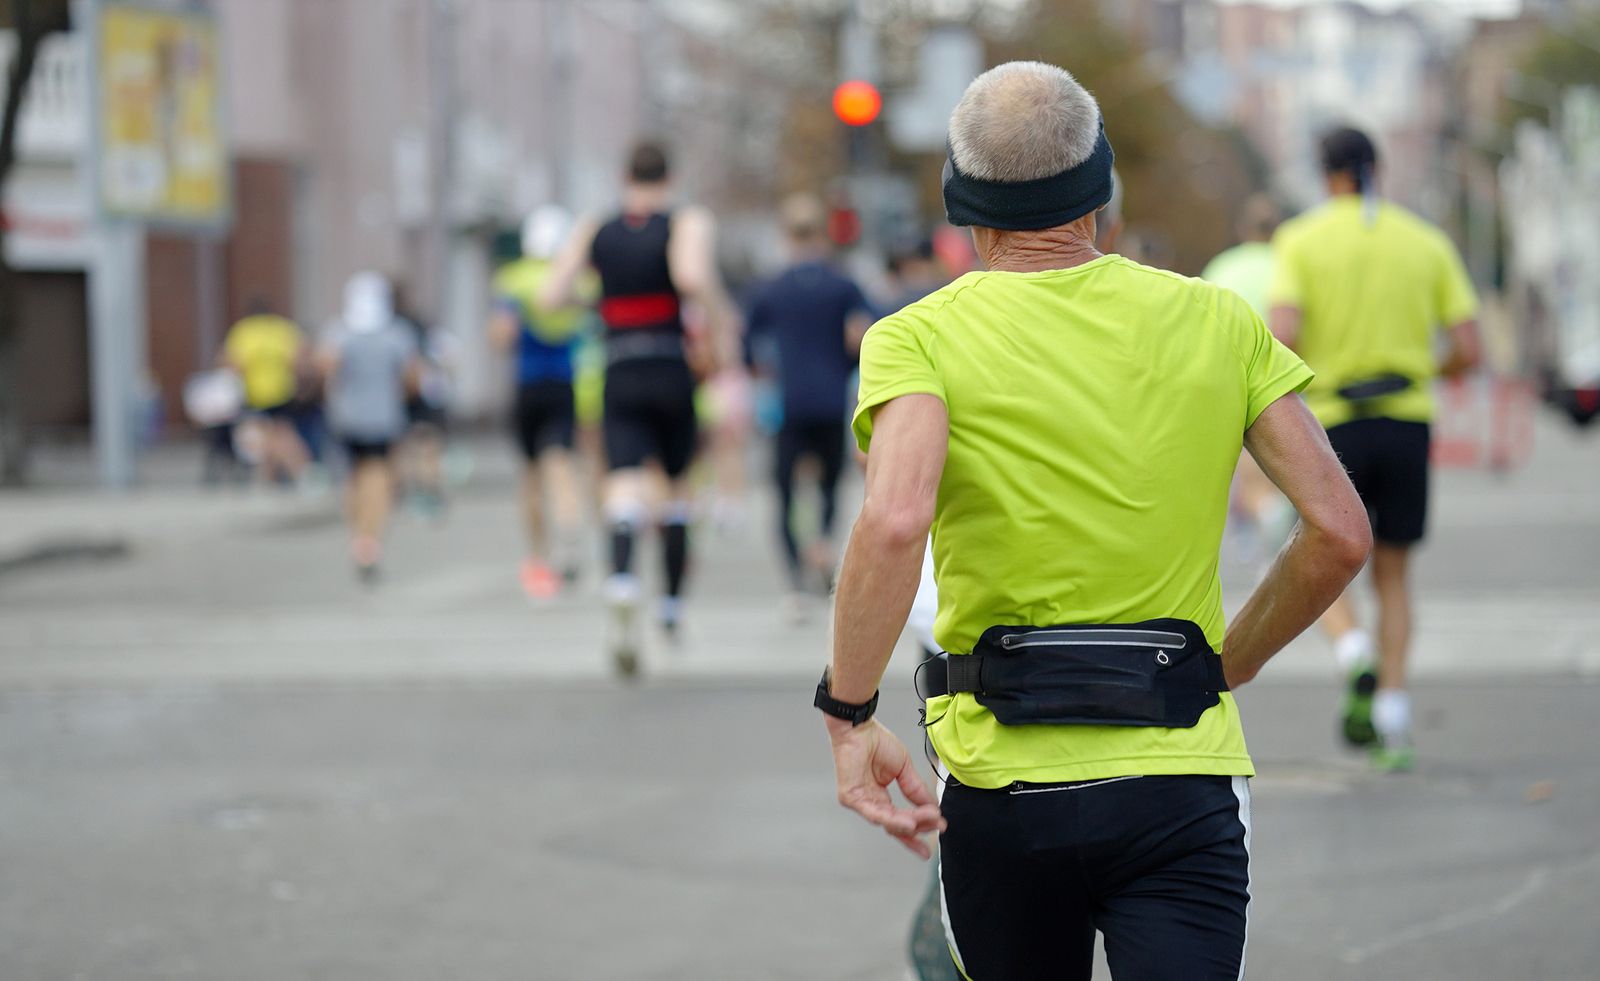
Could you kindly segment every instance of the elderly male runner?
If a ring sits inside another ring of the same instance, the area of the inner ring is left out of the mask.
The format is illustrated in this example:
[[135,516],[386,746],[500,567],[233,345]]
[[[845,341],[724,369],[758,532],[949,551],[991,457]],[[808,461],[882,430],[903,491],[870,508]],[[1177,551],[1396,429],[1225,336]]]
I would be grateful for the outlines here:
[[[925,858],[924,832],[941,831],[941,873],[951,952],[973,981],[1089,979],[1097,928],[1118,979],[1236,979],[1242,972],[1250,893],[1248,777],[1252,771],[1231,693],[1327,607],[1365,562],[1371,538],[1359,500],[1298,392],[1312,376],[1236,295],[1095,250],[1096,211],[1109,200],[1112,156],[1094,99],[1061,68],[1028,62],[1003,65],[974,80],[952,116],[945,196],[949,219],[970,227],[986,266],[871,327],[864,342],[857,436],[868,449],[867,493],[841,572],[833,662],[816,692],[834,748],[839,800]],[[1218,556],[1231,472],[1244,444],[1302,513],[1302,525],[1223,639]],[[918,672],[944,786],[936,805],[901,741],[871,718],[881,677],[911,603],[930,527],[941,600],[935,636],[951,655]],[[897,808],[888,791],[896,783],[911,805]]]

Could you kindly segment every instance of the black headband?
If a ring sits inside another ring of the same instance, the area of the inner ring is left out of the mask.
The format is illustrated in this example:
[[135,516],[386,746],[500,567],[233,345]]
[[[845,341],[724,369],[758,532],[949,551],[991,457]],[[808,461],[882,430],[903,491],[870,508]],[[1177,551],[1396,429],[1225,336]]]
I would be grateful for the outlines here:
[[952,154],[944,167],[943,194],[948,222],[956,226],[979,226],[1003,230],[1038,230],[1070,223],[1105,206],[1112,198],[1114,152],[1105,134],[1102,118],[1096,145],[1090,156],[1080,164],[1055,175],[1026,181],[1008,182],[981,180],[964,174],[956,167]]

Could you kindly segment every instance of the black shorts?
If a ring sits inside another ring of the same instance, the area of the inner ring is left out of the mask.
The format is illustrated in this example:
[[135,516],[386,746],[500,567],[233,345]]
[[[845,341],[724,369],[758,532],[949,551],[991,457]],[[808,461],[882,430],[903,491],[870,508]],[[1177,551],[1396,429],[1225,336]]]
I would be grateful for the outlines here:
[[695,454],[698,430],[695,406],[695,381],[686,363],[678,359],[626,360],[606,369],[603,426],[608,468],[614,470],[638,467],[650,459],[657,460],[668,476],[675,478],[685,473]]
[[1397,545],[1411,545],[1424,539],[1428,509],[1430,429],[1426,423],[1369,417],[1329,428],[1328,438],[1367,509],[1376,541]]
[[341,441],[350,463],[356,463],[373,459],[388,459],[392,449],[392,441],[386,440],[373,440],[345,438]]
[[562,380],[547,380],[520,385],[517,391],[514,412],[514,427],[522,453],[529,460],[534,460],[545,450],[551,448],[571,449],[575,444],[576,414],[572,383]]
[[940,877],[952,955],[970,981],[1089,981],[1093,971],[1095,931],[1100,931],[1112,976],[1140,981],[1235,981],[1242,976],[1250,898],[1250,815],[1248,783],[1242,776],[1148,776],[1069,784],[1018,784],[1000,790],[979,790],[953,783],[944,790],[941,807],[949,826],[940,839]]
[[447,414],[443,408],[434,405],[419,397],[408,400],[406,407],[407,420],[410,427],[430,426],[439,429],[444,429],[447,421]]
[[278,405],[251,409],[251,413],[261,418],[276,422],[290,422],[296,405],[295,401],[291,399]]

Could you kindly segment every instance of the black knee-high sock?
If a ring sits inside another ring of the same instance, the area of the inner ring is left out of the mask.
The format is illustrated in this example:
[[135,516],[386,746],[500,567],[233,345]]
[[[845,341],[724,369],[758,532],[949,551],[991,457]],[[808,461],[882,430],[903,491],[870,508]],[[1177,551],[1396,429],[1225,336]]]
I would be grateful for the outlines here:
[[667,595],[675,598],[681,595],[688,564],[688,527],[686,523],[670,522],[661,527],[663,553],[665,564]]
[[611,526],[611,548],[612,570],[614,574],[623,575],[631,573],[631,568],[635,534],[633,525],[629,522],[617,522]]

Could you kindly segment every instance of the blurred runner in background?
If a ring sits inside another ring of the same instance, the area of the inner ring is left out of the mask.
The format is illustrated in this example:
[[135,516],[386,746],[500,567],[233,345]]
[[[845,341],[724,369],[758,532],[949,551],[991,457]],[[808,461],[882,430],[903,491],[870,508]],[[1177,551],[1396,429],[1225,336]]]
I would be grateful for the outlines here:
[[403,283],[395,283],[395,307],[398,321],[411,333],[420,357],[420,377],[406,404],[408,427],[398,451],[398,473],[404,497],[416,511],[427,517],[442,518],[445,505],[444,451],[457,348],[448,330],[441,326],[428,326],[412,307]]
[[[1424,538],[1428,498],[1433,379],[1463,375],[1478,363],[1477,297],[1457,250],[1442,231],[1377,195],[1378,156],[1372,141],[1360,131],[1344,127],[1323,137],[1321,155],[1330,201],[1284,224],[1274,237],[1275,267],[1270,293],[1272,331],[1317,373],[1304,398],[1320,421],[1368,510],[1376,542],[1370,566],[1378,605],[1376,672],[1371,635],[1360,627],[1348,595],[1330,608],[1322,621],[1350,683],[1341,726],[1349,743],[1374,746],[1373,761],[1382,770],[1408,770],[1413,764],[1410,697],[1405,687],[1412,626],[1409,550]],[[1439,328],[1445,328],[1446,350],[1441,363],[1434,345]]]
[[668,157],[660,146],[647,142],[636,147],[630,157],[620,213],[600,225],[588,220],[575,232],[557,260],[541,293],[541,308],[554,311],[574,301],[577,279],[586,266],[597,270],[601,283],[600,313],[605,332],[607,361],[603,422],[608,471],[604,496],[605,516],[611,539],[611,574],[604,589],[614,615],[609,646],[620,672],[628,676],[638,668],[637,608],[644,593],[633,568],[636,537],[651,515],[650,477],[645,464],[656,463],[667,478],[665,500],[657,511],[665,566],[665,593],[659,605],[659,624],[670,637],[677,633],[688,563],[692,492],[687,476],[696,448],[695,381],[685,344],[684,304],[694,303],[707,326],[709,371],[738,362],[737,319],[716,270],[716,226],[710,213],[697,207],[673,206]]
[[722,368],[707,378],[697,394],[697,414],[707,435],[707,449],[713,474],[711,521],[718,532],[731,535],[740,533],[746,524],[745,501],[748,494],[747,459],[751,438],[755,430],[755,392],[749,364],[742,356],[735,364]]
[[[513,426],[525,463],[521,486],[521,502],[529,549],[520,571],[521,586],[532,599],[548,599],[559,593],[562,583],[575,584],[581,573],[582,508],[574,449],[577,420],[574,388],[575,356],[586,313],[577,303],[546,312],[538,308],[539,293],[549,276],[552,261],[571,231],[572,219],[562,208],[548,204],[531,213],[522,227],[522,258],[503,267],[494,280],[495,310],[489,331],[496,346],[515,354],[516,390]],[[586,300],[593,291],[580,286],[574,294]]]
[[[790,251],[791,265],[753,295],[747,315],[751,340],[770,338],[777,364],[770,366],[779,381],[783,416],[776,443],[774,476],[778,492],[778,526],[788,572],[788,617],[803,620],[811,591],[825,596],[831,588],[836,557],[832,537],[837,511],[837,492],[846,457],[846,438],[851,397],[850,382],[863,336],[873,319],[862,289],[830,263],[825,211],[820,201],[809,195],[796,195],[783,203],[781,218]],[[817,466],[819,505],[815,539],[801,549],[795,511],[795,474],[802,459],[809,459]]]
[[[1268,296],[1274,264],[1271,240],[1280,218],[1277,207],[1269,196],[1256,193],[1246,200],[1235,228],[1240,243],[1216,255],[1201,273],[1200,278],[1238,293],[1264,320],[1269,316]],[[1295,518],[1293,510],[1249,454],[1243,453],[1236,473],[1233,496],[1233,509],[1246,523],[1249,555],[1252,561],[1268,562],[1278,551],[1292,529]]]
[[307,463],[306,448],[298,436],[291,417],[291,405],[295,397],[299,370],[308,350],[298,324],[274,312],[269,303],[260,297],[250,300],[247,315],[232,326],[225,339],[220,362],[242,376],[247,413],[245,441],[255,447],[258,473],[265,482],[289,484],[298,480]]
[[892,250],[886,263],[893,294],[884,306],[884,313],[893,313],[943,287],[950,280],[938,263],[931,238],[922,238],[914,243]]
[[349,515],[352,528],[351,555],[361,579],[375,582],[382,553],[382,542],[396,489],[390,454],[407,429],[406,404],[409,392],[415,392],[421,371],[417,347],[411,332],[396,318],[390,284],[378,273],[365,272],[354,275],[346,285],[343,314],[333,327],[322,355],[330,425],[346,451],[349,467],[347,490]]

